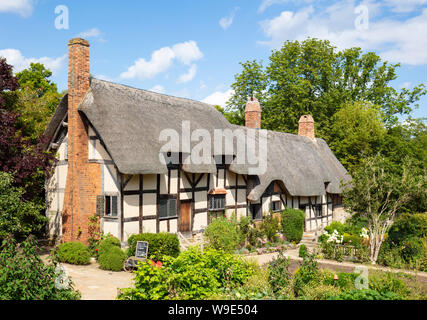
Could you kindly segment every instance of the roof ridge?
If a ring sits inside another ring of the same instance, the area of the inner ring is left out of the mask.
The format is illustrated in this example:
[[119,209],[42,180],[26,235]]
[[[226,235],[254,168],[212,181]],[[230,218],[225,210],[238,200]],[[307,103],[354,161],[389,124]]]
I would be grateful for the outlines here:
[[94,80],[100,82],[111,84],[111,85],[124,87],[138,91],[144,92],[155,95],[156,96],[169,98],[183,100],[183,102],[191,102],[199,104],[208,106],[213,107],[213,105],[200,101],[188,98],[180,97],[148,90],[146,89],[137,88],[129,85],[114,82],[105,80],[99,79],[92,77],[91,80]]

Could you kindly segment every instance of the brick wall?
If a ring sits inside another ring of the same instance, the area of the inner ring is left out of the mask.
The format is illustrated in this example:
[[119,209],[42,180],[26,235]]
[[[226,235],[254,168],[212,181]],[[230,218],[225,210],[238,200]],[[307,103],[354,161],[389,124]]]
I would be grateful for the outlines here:
[[93,163],[89,163],[88,158],[88,135],[87,124],[77,109],[84,97],[90,86],[89,51],[89,43],[85,40],[77,38],[69,41],[68,94],[68,169],[64,201],[63,214],[63,242],[80,240],[81,241],[87,243],[89,236],[89,217],[96,213],[96,196],[101,194],[100,164]]

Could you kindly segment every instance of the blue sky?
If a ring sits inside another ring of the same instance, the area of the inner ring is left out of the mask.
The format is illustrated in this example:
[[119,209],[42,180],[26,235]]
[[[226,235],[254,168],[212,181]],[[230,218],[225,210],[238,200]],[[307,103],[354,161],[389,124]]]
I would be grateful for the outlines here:
[[[392,84],[397,88],[408,87],[427,82],[427,0],[339,1],[311,0],[229,0],[132,1],[0,0],[0,56],[5,56],[18,72],[32,61],[44,62],[54,73],[53,79],[61,90],[66,89],[67,73],[67,43],[70,38],[82,36],[91,42],[91,74],[96,77],[141,88],[223,105],[231,93],[230,87],[236,74],[241,70],[239,62],[254,59],[267,61],[272,50],[280,47],[285,40],[303,40],[309,37],[327,39],[340,49],[357,46],[366,51],[374,51],[384,59],[394,63],[399,62],[403,65],[398,71],[399,78]],[[56,7],[63,5],[68,9],[68,29],[59,29],[54,26],[63,11],[54,12]],[[427,98],[423,97],[414,116],[425,117],[427,109]]]

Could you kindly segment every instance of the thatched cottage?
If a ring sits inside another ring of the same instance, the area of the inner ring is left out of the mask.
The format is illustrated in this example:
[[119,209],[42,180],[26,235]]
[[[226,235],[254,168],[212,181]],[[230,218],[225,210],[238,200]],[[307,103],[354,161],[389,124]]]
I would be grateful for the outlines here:
[[[298,135],[278,132],[261,130],[261,107],[255,98],[250,99],[246,106],[246,126],[233,126],[211,105],[195,101],[152,92],[92,78],[89,69],[89,42],[78,38],[69,41],[69,59],[68,92],[61,101],[45,133],[51,139],[45,149],[56,150],[58,159],[52,176],[47,182],[47,212],[51,236],[64,241],[77,240],[87,241],[94,218],[98,214],[101,231],[112,234],[125,242],[131,234],[146,232],[194,232],[206,228],[212,217],[223,213],[262,219],[263,215],[289,207],[303,209],[306,213],[305,230],[313,230],[338,218],[342,214],[340,181],[349,179],[346,171],[323,140],[315,137],[313,117],[306,115],[301,116]],[[235,132],[239,130],[247,140],[259,144],[262,131],[267,145],[247,150],[265,156],[265,169],[256,175],[248,163],[236,161],[236,149],[241,145],[233,140],[233,150],[213,148],[209,161],[197,164],[187,161],[191,149],[195,147],[193,139],[188,146],[170,144],[170,149],[165,148],[165,142],[160,138],[164,129],[174,130],[182,135],[187,124],[191,134],[198,130],[213,135],[218,130]],[[172,162],[162,161],[161,157],[178,159]]]

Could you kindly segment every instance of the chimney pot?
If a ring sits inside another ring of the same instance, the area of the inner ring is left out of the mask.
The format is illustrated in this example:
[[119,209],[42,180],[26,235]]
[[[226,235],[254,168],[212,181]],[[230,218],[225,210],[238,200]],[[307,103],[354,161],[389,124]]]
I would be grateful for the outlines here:
[[249,97],[247,104],[246,102],[245,113],[245,126],[249,128],[253,128],[260,129],[261,127],[261,107],[259,102],[256,98],[252,96],[253,97]]
[[300,136],[304,136],[308,137],[313,140],[314,140],[315,136],[314,131],[314,120],[312,116],[310,115],[302,115],[299,121],[298,134]]

